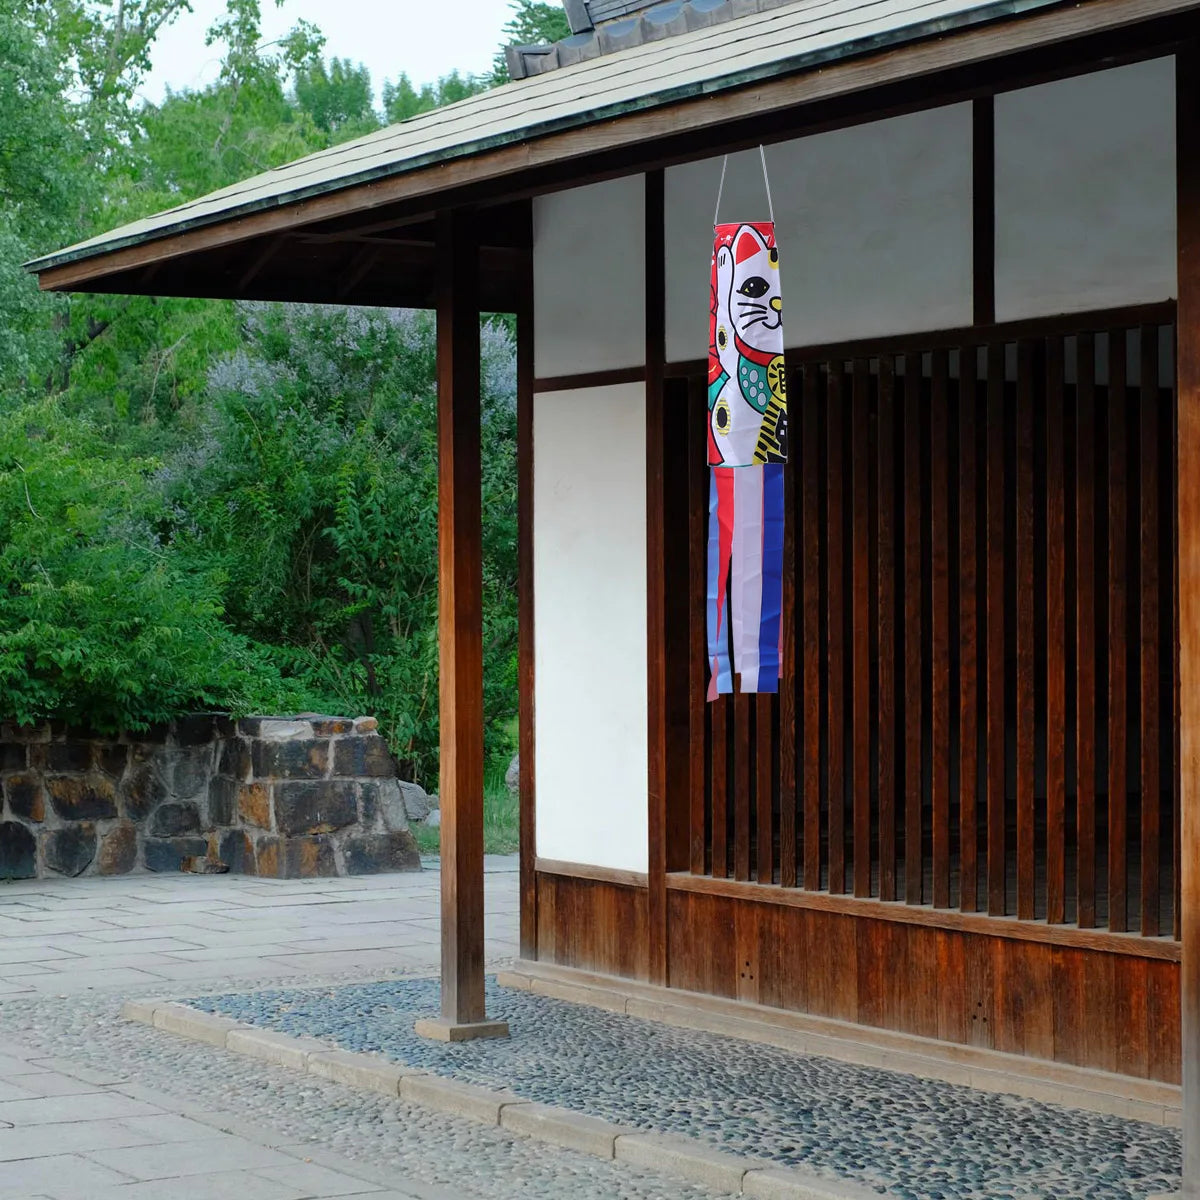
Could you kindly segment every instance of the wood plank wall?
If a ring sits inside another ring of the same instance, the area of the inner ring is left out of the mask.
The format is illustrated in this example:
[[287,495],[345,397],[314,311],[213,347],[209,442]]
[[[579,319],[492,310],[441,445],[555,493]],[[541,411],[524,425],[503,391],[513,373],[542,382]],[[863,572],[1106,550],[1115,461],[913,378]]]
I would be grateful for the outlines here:
[[[783,697],[728,697],[706,706],[703,751],[690,771],[691,872],[1041,922],[1171,938],[1178,909],[1175,860],[1174,423],[1173,327],[1159,321],[1123,322],[1107,313],[1105,323],[1045,331],[1035,328],[880,347],[829,348],[791,363],[790,570],[784,585],[786,683]],[[691,613],[703,610],[703,572],[695,568],[677,586],[693,588]],[[693,566],[704,562],[703,522],[693,513],[690,534]],[[706,411],[692,404],[689,417],[702,425]]]
[[1179,1081],[1179,1008],[1178,963],[1157,959],[991,936],[685,890],[669,891],[671,986],[815,1015],[1166,1082]]
[[542,871],[537,871],[537,957],[542,961],[645,981],[649,975],[649,936],[648,887]]

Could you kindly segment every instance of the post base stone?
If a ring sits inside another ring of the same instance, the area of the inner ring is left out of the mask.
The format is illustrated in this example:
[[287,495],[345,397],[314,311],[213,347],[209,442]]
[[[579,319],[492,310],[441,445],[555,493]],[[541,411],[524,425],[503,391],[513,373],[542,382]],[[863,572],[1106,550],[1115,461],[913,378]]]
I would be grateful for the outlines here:
[[418,1019],[413,1026],[418,1036],[445,1042],[460,1042],[484,1038],[506,1038],[510,1035],[507,1021],[500,1020],[465,1023],[456,1023],[440,1017],[435,1019]]

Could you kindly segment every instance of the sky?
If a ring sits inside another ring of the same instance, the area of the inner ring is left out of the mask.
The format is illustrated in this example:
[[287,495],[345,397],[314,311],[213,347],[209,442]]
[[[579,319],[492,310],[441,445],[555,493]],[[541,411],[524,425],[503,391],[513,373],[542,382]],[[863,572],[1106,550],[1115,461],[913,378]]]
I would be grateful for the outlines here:
[[[457,68],[462,73],[481,73],[489,69],[505,23],[511,15],[508,0],[288,0],[279,8],[270,0],[262,0],[264,39],[279,37],[301,19],[314,23],[326,36],[325,57],[347,57],[368,67],[378,101],[385,79],[394,80],[404,71],[415,84],[431,82]],[[201,88],[218,77],[220,46],[205,47],[205,31],[224,8],[224,0],[192,0],[193,13],[185,13],[160,36],[152,52],[153,69],[141,88],[141,95],[157,103],[168,89]]]

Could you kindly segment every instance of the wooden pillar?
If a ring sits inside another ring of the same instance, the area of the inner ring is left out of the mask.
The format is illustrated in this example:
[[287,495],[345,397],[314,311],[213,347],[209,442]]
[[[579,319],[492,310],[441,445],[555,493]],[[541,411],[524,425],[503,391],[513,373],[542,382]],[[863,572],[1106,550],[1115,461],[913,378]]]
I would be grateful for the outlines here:
[[1178,440],[1177,444],[1179,596],[1179,702],[1181,833],[1181,916],[1182,960],[1181,975],[1183,1122],[1183,1196],[1188,1200],[1200,1199],[1200,43],[1190,43],[1177,56],[1178,380]]
[[668,986],[666,873],[668,868],[670,827],[668,817],[668,690],[666,652],[667,630],[667,601],[665,580],[664,407],[665,311],[664,174],[661,170],[648,172],[645,178],[646,455],[648,715],[648,971],[650,983]]
[[438,276],[437,281],[439,579],[441,859],[441,1019],[417,1021],[417,1033],[447,1041],[508,1035],[507,1023],[486,1021],[484,997],[483,748],[479,250],[472,215],[450,210],[437,215]]
[[537,959],[537,930],[535,716],[533,556],[534,536],[533,484],[534,434],[533,411],[535,366],[532,203],[526,205],[525,228],[527,251],[522,269],[517,324],[517,463],[518,491],[518,671],[519,713],[520,955],[524,959]]

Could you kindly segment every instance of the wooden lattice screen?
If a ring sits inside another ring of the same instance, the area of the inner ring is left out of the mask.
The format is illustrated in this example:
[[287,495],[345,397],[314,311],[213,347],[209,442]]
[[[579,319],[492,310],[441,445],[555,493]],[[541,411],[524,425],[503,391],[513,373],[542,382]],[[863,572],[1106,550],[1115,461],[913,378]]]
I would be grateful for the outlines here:
[[[1081,329],[948,343],[938,338],[796,358],[789,372],[791,432],[784,607],[784,689],[778,697],[732,697],[691,711],[705,738],[691,773],[691,873],[1156,936],[1177,934],[1178,780],[1176,725],[1173,327],[1152,324],[1133,328]],[[690,472],[691,619],[703,620],[704,470]]]

